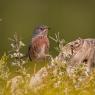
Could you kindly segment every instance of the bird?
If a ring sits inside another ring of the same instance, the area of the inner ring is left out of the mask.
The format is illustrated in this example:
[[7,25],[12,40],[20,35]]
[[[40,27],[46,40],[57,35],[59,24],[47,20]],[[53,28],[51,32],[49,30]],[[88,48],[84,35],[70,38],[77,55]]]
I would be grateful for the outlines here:
[[34,60],[42,59],[46,59],[47,54],[48,56],[49,51],[50,43],[49,45],[48,31],[50,28],[46,25],[40,25],[36,27],[32,33],[32,38],[29,45],[28,50],[28,54],[29,58],[31,61]]

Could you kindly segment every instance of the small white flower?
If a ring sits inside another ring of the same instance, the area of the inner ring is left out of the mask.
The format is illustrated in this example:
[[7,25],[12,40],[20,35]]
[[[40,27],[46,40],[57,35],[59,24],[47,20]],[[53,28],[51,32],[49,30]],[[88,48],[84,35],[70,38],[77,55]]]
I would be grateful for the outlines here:
[[20,43],[20,46],[25,46],[25,45],[22,41],[18,42]]
[[64,73],[65,72],[59,72],[59,74],[61,77]]
[[19,55],[16,53],[14,53],[13,56],[16,57]]
[[11,47],[14,48],[15,47],[14,44],[11,44]]
[[54,84],[54,87],[57,88],[60,86],[61,81],[56,81],[58,82]]
[[14,66],[18,64],[14,62],[12,62],[12,66],[13,64]]
[[25,64],[25,61],[23,59],[22,64]]
[[11,53],[10,56],[12,59],[14,57]]
[[18,56],[23,57],[23,54],[21,53],[18,54],[20,55]]

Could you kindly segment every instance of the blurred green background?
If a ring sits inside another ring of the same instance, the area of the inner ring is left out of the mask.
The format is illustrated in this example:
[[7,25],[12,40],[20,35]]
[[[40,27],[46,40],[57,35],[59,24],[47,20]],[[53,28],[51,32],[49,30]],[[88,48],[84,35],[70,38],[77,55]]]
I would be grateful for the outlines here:
[[[4,52],[9,50],[9,45],[8,37],[12,37],[15,32],[17,32],[22,38],[23,42],[25,42],[26,46],[25,50],[24,50],[26,53],[28,45],[31,38],[32,30],[33,32],[34,27],[40,24],[45,24],[52,28],[51,29],[49,32],[50,37],[51,36],[54,36],[54,33],[59,32],[60,32],[61,37],[63,37],[66,41],[70,41],[79,37],[87,38],[87,37],[91,38],[91,37],[95,38],[95,0],[0,0],[0,56]],[[52,52],[53,48],[55,45],[51,43],[55,43],[54,42],[50,40],[51,46],[51,50]]]

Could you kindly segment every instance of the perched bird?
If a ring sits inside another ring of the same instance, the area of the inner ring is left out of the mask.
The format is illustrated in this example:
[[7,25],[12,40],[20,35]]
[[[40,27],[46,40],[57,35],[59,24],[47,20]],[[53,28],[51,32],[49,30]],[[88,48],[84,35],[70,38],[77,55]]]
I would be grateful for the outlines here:
[[44,25],[41,25],[37,27],[34,29],[32,36],[32,39],[29,46],[28,51],[28,55],[30,60],[37,59],[45,59],[48,53],[49,49],[49,40],[47,36],[48,34],[48,28],[49,30],[48,26]]

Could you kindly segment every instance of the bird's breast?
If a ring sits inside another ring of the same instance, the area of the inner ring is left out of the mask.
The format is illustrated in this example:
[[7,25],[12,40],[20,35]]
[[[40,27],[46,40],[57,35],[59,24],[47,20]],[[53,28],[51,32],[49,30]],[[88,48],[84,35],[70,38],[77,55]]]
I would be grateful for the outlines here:
[[49,46],[49,42],[47,37],[41,36],[39,36],[32,39],[32,48],[34,52],[37,57],[37,58],[41,58],[45,57],[47,49]]
[[48,38],[43,36],[39,36],[34,38],[33,37],[32,44],[33,44],[39,47],[39,48],[42,47],[43,49],[43,45],[47,45],[49,42]]

